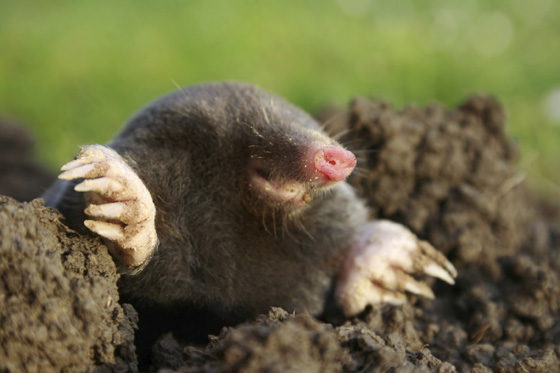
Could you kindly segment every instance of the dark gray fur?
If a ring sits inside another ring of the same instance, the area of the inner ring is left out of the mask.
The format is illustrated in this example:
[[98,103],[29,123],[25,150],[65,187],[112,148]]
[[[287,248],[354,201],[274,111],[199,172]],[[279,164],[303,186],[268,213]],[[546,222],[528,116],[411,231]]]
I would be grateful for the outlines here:
[[[343,181],[328,191],[313,189],[314,199],[301,211],[294,212],[258,197],[248,185],[247,170],[251,157],[261,158],[271,169],[274,177],[303,179],[301,168],[302,151],[313,139],[305,129],[321,132],[320,126],[310,116],[278,97],[251,86],[237,83],[217,83],[195,86],[169,94],[141,110],[108,145],[119,153],[139,175],[151,193],[157,210],[156,227],[160,243],[154,257],[139,274],[122,276],[120,287],[124,295],[138,304],[190,304],[224,314],[234,311],[245,317],[265,312],[272,306],[280,306],[289,311],[307,311],[313,314],[320,314],[342,259],[351,245],[356,231],[366,220],[367,210]],[[72,190],[74,183],[60,181],[45,196],[49,205],[59,208],[74,227],[82,227],[83,195]]]

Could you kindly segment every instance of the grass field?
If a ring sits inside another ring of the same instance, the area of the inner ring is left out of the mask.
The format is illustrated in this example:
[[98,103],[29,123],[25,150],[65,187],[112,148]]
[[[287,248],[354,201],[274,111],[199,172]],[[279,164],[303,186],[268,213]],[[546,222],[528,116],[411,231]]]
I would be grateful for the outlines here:
[[519,144],[523,155],[520,167],[528,172],[533,183],[541,192],[560,196],[560,36],[560,4],[557,0],[507,1],[461,0],[386,1],[348,0],[287,0],[277,1],[231,0],[156,1],[120,0],[109,2],[79,1],[0,1],[0,114],[15,118],[28,125],[37,137],[39,157],[53,170],[75,155],[78,145],[106,142],[138,108],[179,85],[189,85],[198,82],[231,79],[252,82],[286,97],[311,112],[328,103],[344,105],[355,95],[383,97],[400,106],[411,103],[422,104],[438,101],[452,107],[474,92],[490,93],[500,98],[509,113],[509,131]]

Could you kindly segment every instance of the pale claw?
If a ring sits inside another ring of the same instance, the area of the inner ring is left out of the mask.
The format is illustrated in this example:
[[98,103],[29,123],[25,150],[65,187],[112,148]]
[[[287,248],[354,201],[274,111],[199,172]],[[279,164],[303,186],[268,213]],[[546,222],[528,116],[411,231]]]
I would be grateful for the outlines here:
[[417,240],[419,248],[427,259],[425,264],[423,267],[423,273],[440,279],[452,285],[455,283],[454,279],[457,275],[457,272],[454,266],[447,260],[443,254],[434,248],[431,244],[426,241],[419,240],[415,237]]
[[[86,214],[95,218],[99,218],[111,220],[116,220],[121,218],[125,213],[126,203],[120,202],[116,202],[112,203],[108,203],[99,205],[90,204],[85,210]],[[123,221],[123,223],[130,223],[127,221]]]
[[89,229],[103,237],[110,240],[115,241],[120,240],[124,238],[124,232],[121,226],[117,224],[109,223],[101,221],[89,220],[85,220],[84,223]]
[[123,189],[122,184],[112,179],[105,177],[95,179],[87,179],[75,186],[74,190],[81,192],[95,192],[109,198],[111,197],[113,193],[121,193]]
[[435,296],[432,290],[426,283],[416,280],[411,276],[403,272],[400,272],[402,279],[402,283],[404,283],[404,290],[417,295],[430,299],[434,299]]
[[59,175],[59,179],[70,180],[80,178],[86,179],[74,187],[75,191],[84,192],[86,204],[85,213],[93,219],[83,222],[89,229],[103,237],[113,255],[126,265],[130,267],[137,267],[141,265],[151,256],[157,244],[157,235],[155,229],[155,208],[150,193],[138,176],[115,150],[99,145],[83,147],[76,159],[68,163],[61,168],[63,172]]
[[[433,264],[426,265],[423,269],[423,273],[428,275],[434,277],[438,278],[448,283],[449,284],[454,285],[455,283],[454,279],[450,273],[448,272],[438,264],[432,263]],[[456,274],[452,275],[456,277]]]
[[67,163],[61,167],[61,171],[67,171],[85,164],[83,162],[81,159],[77,159]]
[[423,282],[415,280],[410,274],[425,274],[439,278],[453,285],[457,273],[452,264],[438,251],[428,243],[420,240],[411,232],[401,225],[387,221],[374,221],[365,225],[357,237],[355,244],[342,266],[337,283],[335,296],[345,315],[350,316],[360,313],[366,306],[383,303],[402,304],[406,299],[405,291],[433,300],[434,295],[429,286]]
[[95,172],[95,164],[87,164],[77,167],[68,169],[59,175],[59,179],[67,180],[71,180],[77,178],[96,177]]

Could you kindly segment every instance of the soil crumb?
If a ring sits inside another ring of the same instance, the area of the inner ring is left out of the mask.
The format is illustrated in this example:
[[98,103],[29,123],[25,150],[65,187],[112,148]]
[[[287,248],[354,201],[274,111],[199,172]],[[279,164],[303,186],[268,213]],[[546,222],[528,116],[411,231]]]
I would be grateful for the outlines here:
[[[359,168],[349,180],[372,209],[372,218],[385,218],[402,223],[446,254],[460,272],[455,287],[431,280],[437,299],[430,302],[410,296],[410,303],[400,306],[370,307],[353,319],[329,323],[305,314],[294,314],[272,307],[269,314],[235,327],[224,327],[218,336],[210,336],[207,346],[185,344],[171,333],[162,334],[152,348],[150,372],[560,372],[560,211],[557,201],[543,201],[532,195],[525,184],[525,175],[517,169],[517,148],[505,132],[506,118],[500,105],[493,97],[475,96],[450,111],[436,104],[425,107],[410,106],[398,111],[382,100],[355,99],[346,110],[330,110],[320,117],[328,129],[359,157]],[[136,358],[132,338],[136,320],[133,308],[118,303],[115,268],[101,241],[75,233],[62,225],[56,212],[42,206],[38,200],[24,205],[4,197],[0,202],[0,303],[0,370],[136,371]]]

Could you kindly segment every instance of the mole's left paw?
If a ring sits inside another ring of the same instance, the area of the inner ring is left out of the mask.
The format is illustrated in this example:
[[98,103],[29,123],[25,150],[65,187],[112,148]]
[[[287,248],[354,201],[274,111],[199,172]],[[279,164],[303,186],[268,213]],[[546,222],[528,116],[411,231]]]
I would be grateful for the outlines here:
[[410,274],[424,274],[437,277],[453,285],[457,273],[453,265],[446,259],[444,255],[431,246],[428,242],[420,240],[411,232],[403,226],[389,221],[374,221],[365,225],[357,238],[353,247],[345,261],[339,275],[336,291],[336,297],[346,316],[351,316],[363,311],[367,305],[383,303],[400,304],[404,303],[406,299],[405,291],[428,298],[433,299],[434,295],[430,287],[423,282],[415,280]]
[[125,265],[132,268],[140,266],[151,256],[157,243],[157,237],[155,229],[155,208],[150,193],[138,176],[121,157],[118,153],[108,147],[97,145],[83,147],[75,160],[68,163],[60,169],[64,172],[59,175],[59,179],[70,180],[84,177],[84,181],[75,186],[76,191],[85,193],[86,208],[85,213],[92,218],[83,222],[89,229],[103,237],[111,252]]

